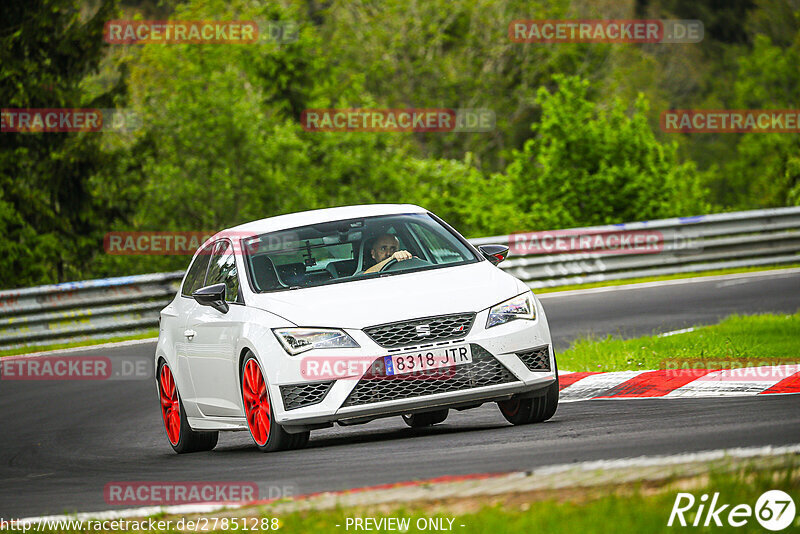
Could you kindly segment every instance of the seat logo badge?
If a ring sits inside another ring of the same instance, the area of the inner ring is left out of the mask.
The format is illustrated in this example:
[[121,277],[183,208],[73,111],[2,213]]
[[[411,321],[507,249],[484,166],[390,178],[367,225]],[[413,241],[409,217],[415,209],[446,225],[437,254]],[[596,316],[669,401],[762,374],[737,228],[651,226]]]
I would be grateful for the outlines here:
[[420,324],[422,325],[417,325],[415,328],[417,335],[417,336],[422,337],[429,336],[432,334],[431,330],[430,325],[426,324]]

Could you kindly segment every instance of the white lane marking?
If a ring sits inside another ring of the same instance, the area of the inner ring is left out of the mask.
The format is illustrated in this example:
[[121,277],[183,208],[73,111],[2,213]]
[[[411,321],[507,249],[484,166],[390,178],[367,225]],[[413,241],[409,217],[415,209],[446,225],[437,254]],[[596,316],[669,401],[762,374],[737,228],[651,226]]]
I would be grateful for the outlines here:
[[681,329],[673,331],[671,331],[659,334],[655,337],[667,337],[680,334],[692,332],[696,329],[694,327],[690,327],[690,328]]
[[686,386],[679,388],[668,393],[662,398],[719,397],[753,396],[759,394],[775,384],[773,383],[755,382],[703,382],[695,381]]
[[587,400],[602,394],[608,390],[641,374],[648,371],[623,371],[603,373],[588,376],[564,388],[560,393],[559,401],[563,400],[566,401]]
[[684,453],[672,455],[650,456],[644,456],[619,459],[590,461],[568,464],[562,464],[544,467],[534,470],[532,474],[545,474],[558,473],[575,469],[588,471],[603,469],[613,469],[634,467],[663,466],[686,463],[707,462],[722,459],[726,457],[743,458],[751,458],[761,456],[771,456],[800,453],[800,444],[784,446],[746,447],[741,448],[708,450],[694,453]]
[[782,365],[780,366],[766,366],[724,370],[712,372],[668,393],[664,398],[687,397],[712,397],[749,396],[763,392],[788,377],[800,372],[800,365]]
[[134,340],[130,340],[85,346],[60,349],[15,355],[11,355],[0,357],[0,362],[4,358],[22,359],[32,357],[50,356],[56,354],[82,352],[120,347],[132,346],[150,343],[157,343],[158,337],[149,338]]
[[[626,290],[644,289],[657,287],[697,283],[723,281],[744,278],[748,278],[778,276],[785,277],[785,275],[800,273],[800,268],[792,268],[790,269],[781,269],[770,271],[763,271],[748,273],[738,273],[726,275],[704,276],[690,278],[628,284],[613,286],[602,287],[536,294],[537,298],[541,300],[551,298],[567,297]],[[537,289],[532,289],[535,294]]]
[[[738,458],[742,459],[790,454],[800,454],[800,444],[784,446],[747,447],[727,449],[718,449],[670,455],[645,456],[562,464],[541,467],[530,470],[491,476],[483,480],[467,480],[464,484],[490,484],[497,487],[496,482],[500,480],[509,482],[534,479],[535,477],[573,471],[590,471],[620,469],[635,467],[647,467],[670,466],[693,463],[704,463],[727,458]],[[177,505],[161,507],[157,506],[100,512],[88,512],[69,515],[58,515],[24,518],[18,520],[19,524],[34,524],[45,521],[71,520],[140,518],[160,513],[173,514],[209,513],[224,509],[236,509],[248,505],[247,503],[225,504],[208,504]],[[391,489],[375,489],[356,493],[363,499],[358,504],[363,506],[383,501],[382,495],[396,490]],[[318,496],[301,496],[295,497],[294,501],[304,501]],[[438,483],[437,486],[458,484],[462,481]],[[333,492],[327,495],[344,494],[348,492]],[[477,488],[470,493],[481,494]],[[417,481],[418,487],[426,481]],[[333,504],[341,507],[340,501]],[[433,488],[428,487],[426,494]],[[513,489],[506,486],[504,490]]]
[[[740,279],[721,282],[715,286],[719,288],[724,287],[736,285],[739,285],[752,282],[757,280],[747,278],[745,279]],[[776,276],[776,278],[786,278],[790,277],[790,274],[784,274],[784,276]]]

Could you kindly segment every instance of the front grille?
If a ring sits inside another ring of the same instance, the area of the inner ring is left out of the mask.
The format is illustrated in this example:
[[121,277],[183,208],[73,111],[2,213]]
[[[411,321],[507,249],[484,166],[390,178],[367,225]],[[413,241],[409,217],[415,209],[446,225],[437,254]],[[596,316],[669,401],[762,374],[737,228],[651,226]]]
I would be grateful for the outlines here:
[[364,332],[381,347],[390,348],[419,344],[425,342],[433,342],[463,338],[467,335],[472,326],[476,313],[463,313],[450,315],[430,317],[379,325],[365,328]]
[[289,410],[296,409],[320,403],[324,398],[332,386],[335,381],[328,381],[324,382],[320,382],[282,386],[280,386],[281,393],[285,410]]
[[550,371],[550,365],[549,350],[547,345],[515,353],[530,371]]
[[422,373],[386,377],[383,357],[374,362],[370,371],[363,376],[345,401],[342,407],[355,406],[379,402],[422,397],[428,395],[464,390],[480,387],[516,382],[516,378],[512,373],[487,351],[478,345],[470,344],[473,357],[473,363],[442,369],[433,370]]

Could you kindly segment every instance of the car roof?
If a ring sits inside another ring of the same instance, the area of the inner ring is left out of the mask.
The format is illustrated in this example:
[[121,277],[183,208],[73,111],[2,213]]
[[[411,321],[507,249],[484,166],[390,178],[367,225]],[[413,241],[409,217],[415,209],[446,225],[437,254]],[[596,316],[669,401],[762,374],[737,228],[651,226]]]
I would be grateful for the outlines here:
[[346,219],[384,215],[392,215],[408,213],[427,213],[428,210],[416,205],[408,204],[371,204],[365,205],[346,206],[313,210],[275,216],[242,224],[222,231],[211,239],[215,239],[223,234],[235,233],[240,238],[308,225]]

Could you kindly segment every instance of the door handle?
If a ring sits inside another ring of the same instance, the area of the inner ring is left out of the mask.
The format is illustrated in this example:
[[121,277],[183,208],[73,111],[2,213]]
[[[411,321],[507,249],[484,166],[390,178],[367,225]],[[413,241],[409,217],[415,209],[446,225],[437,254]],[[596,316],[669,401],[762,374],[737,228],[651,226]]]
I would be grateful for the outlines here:
[[191,341],[196,334],[196,333],[194,330],[188,329],[184,331],[184,336],[186,337]]

